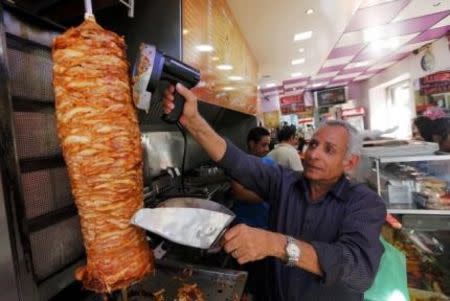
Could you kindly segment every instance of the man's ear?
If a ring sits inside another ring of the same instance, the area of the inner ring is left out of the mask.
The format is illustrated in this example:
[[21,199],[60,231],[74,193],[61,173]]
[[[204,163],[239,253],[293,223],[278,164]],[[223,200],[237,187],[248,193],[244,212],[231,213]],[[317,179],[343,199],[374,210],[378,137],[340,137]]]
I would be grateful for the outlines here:
[[255,142],[253,140],[249,140],[251,141],[248,141],[248,146],[249,150],[253,150],[255,147]]
[[358,165],[360,160],[360,156],[356,155],[350,155],[348,158],[344,159],[344,171],[347,172],[351,171],[353,169]]

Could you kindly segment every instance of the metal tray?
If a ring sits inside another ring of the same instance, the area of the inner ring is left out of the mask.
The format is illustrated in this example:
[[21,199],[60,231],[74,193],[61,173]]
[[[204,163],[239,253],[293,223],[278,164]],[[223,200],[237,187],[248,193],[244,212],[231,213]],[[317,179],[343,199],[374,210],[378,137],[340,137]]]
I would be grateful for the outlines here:
[[172,301],[176,300],[177,290],[184,284],[192,284],[196,283],[203,293],[206,301],[236,301],[240,300],[247,278],[247,272],[243,271],[231,270],[187,264],[181,262],[165,260],[156,260],[156,265],[155,274],[134,285],[128,289],[128,301],[155,300],[152,297],[153,293],[157,292],[164,288],[164,301]]

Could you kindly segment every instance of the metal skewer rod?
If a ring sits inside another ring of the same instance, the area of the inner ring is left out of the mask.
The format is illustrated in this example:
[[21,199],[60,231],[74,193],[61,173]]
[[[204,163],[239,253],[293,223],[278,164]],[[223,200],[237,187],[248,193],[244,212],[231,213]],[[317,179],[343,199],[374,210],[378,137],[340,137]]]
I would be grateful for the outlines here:
[[90,19],[96,20],[93,14],[92,3],[92,1],[90,0],[84,0],[85,11],[85,15],[84,16],[85,20]]
[[121,288],[122,301],[128,301],[128,297],[127,288],[123,288],[122,290]]

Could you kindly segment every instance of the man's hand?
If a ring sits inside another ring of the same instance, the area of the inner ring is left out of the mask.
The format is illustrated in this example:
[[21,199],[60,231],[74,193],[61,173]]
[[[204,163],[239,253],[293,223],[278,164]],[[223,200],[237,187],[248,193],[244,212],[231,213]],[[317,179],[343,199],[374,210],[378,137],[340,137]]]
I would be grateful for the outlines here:
[[248,262],[260,260],[269,256],[284,257],[284,247],[286,243],[286,239],[283,235],[260,229],[247,226],[248,225],[240,224],[235,226],[226,232],[223,239],[222,244],[225,251],[233,256],[237,260],[239,264],[244,264]]
[[185,87],[182,84],[178,83],[175,88],[172,84],[164,91],[163,106],[164,113],[169,114],[174,108],[174,97],[175,89],[181,95],[185,98],[185,103],[183,113],[180,117],[179,121],[180,121],[183,126],[187,126],[200,116],[198,111],[197,98],[195,94]]

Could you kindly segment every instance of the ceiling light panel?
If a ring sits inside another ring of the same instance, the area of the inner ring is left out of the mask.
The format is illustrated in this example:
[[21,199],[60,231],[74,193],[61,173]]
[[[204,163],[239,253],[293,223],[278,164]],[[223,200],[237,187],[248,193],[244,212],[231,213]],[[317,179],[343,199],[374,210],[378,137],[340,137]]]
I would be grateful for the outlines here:
[[306,40],[311,38],[313,33],[312,31],[306,31],[304,32],[298,33],[294,35],[294,41],[301,41]]
[[296,65],[303,64],[305,62],[305,58],[301,58],[297,59],[293,59],[291,62],[292,65]]

